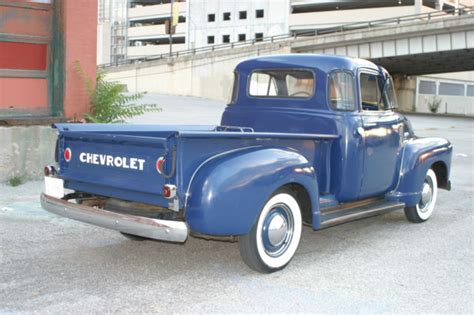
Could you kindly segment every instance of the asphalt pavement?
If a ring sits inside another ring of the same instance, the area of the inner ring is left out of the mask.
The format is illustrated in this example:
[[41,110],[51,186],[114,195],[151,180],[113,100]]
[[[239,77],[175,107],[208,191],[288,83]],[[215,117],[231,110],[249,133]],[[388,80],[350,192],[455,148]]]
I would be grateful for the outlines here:
[[[416,313],[425,312],[468,313],[474,312],[473,296],[474,120],[457,118],[409,116],[419,136],[440,136],[448,138],[454,145],[451,192],[440,190],[437,206],[432,218],[424,224],[409,223],[400,211],[315,232],[305,226],[300,246],[287,269],[268,275],[255,273],[241,261],[237,244],[190,238],[183,246],[153,241],[134,242],[122,237],[119,233],[84,224],[50,214],[41,209],[38,198],[42,188],[42,181],[32,181],[14,188],[0,183],[0,312],[82,313],[117,312],[123,313],[138,312],[273,312]],[[147,95],[146,101],[158,103],[165,110],[134,119],[133,123],[218,124],[224,104],[196,98]]]

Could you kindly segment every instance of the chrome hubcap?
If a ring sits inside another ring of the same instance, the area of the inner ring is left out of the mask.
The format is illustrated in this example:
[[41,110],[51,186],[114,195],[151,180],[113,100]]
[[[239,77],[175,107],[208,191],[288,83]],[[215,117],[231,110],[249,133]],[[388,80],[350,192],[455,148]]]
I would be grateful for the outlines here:
[[433,188],[432,186],[433,184],[430,178],[426,178],[422,188],[421,199],[419,204],[419,208],[421,212],[426,212],[428,209],[432,200],[433,196]]
[[283,204],[276,205],[270,210],[265,219],[262,228],[262,238],[265,252],[272,257],[277,257],[285,252],[291,242],[292,236],[293,236],[294,222],[292,214],[289,208]]
[[287,232],[287,222],[285,217],[279,213],[272,218],[268,227],[268,235],[270,244],[274,246],[277,246],[283,242],[286,234]]

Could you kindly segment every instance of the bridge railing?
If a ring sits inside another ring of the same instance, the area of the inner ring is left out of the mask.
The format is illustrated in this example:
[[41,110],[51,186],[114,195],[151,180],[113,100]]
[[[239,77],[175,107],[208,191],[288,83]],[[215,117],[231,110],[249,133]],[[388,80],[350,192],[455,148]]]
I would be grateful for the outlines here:
[[134,58],[108,64],[102,64],[98,67],[105,68],[121,65],[142,63],[148,61],[158,60],[173,57],[177,57],[224,50],[242,47],[276,42],[296,38],[317,36],[356,30],[368,29],[378,27],[393,25],[397,25],[415,21],[428,21],[439,18],[461,15],[473,15],[474,19],[474,6],[450,9],[441,11],[434,11],[426,13],[409,15],[383,19],[366,22],[359,22],[324,28],[301,32],[295,31],[288,33],[248,40],[207,46],[196,48],[176,51],[171,53],[165,53]]

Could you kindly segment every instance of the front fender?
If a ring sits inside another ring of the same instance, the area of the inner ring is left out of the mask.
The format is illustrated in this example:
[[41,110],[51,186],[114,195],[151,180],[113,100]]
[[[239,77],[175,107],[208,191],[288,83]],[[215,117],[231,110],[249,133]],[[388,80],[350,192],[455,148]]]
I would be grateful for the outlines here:
[[419,201],[421,197],[421,191],[425,176],[429,168],[436,162],[442,162],[446,165],[447,176],[448,180],[452,155],[452,145],[447,139],[430,137],[431,138],[418,138],[408,141],[405,145],[401,162],[399,179],[396,188],[387,195],[388,199],[393,200],[397,200],[405,202],[406,206],[415,206]]
[[204,234],[224,236],[231,235],[243,235],[248,233],[253,225],[260,211],[273,192],[285,184],[296,183],[305,187],[311,199],[313,218],[319,221],[318,200],[318,191],[316,175],[312,166],[303,155],[287,148],[256,147],[226,154],[211,160],[199,169],[190,186],[185,212],[185,218],[192,231]]

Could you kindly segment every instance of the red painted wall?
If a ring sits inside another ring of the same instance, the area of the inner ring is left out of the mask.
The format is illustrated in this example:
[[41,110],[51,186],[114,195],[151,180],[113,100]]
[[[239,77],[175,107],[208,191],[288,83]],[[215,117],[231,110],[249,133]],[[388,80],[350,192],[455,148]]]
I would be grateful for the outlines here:
[[63,0],[62,6],[63,31],[63,35],[65,50],[65,60],[64,64],[65,68],[64,103],[64,116],[70,118],[82,118],[84,113],[88,111],[89,103],[89,97],[86,90],[84,81],[72,66],[77,59],[80,63],[82,68],[87,75],[95,80],[96,68],[96,47],[97,25],[97,1],[89,0]]
[[2,0],[0,4],[0,115],[27,115],[32,114],[45,115],[49,114],[47,71],[48,67],[48,47],[50,43],[53,16],[50,4],[15,0]]
[[47,44],[18,43],[18,42],[0,42],[0,69],[9,69],[32,70],[47,70]]
[[84,80],[76,71],[73,66],[75,61],[79,61],[85,73],[95,81],[96,65],[97,5],[97,0],[52,0],[48,2],[31,0],[0,0],[0,117],[29,114],[36,115],[62,115],[69,118],[81,119],[89,107],[89,96],[86,90]]
[[47,86],[47,80],[43,78],[0,78],[0,108],[9,109],[36,110],[41,109],[45,109],[48,107]]

